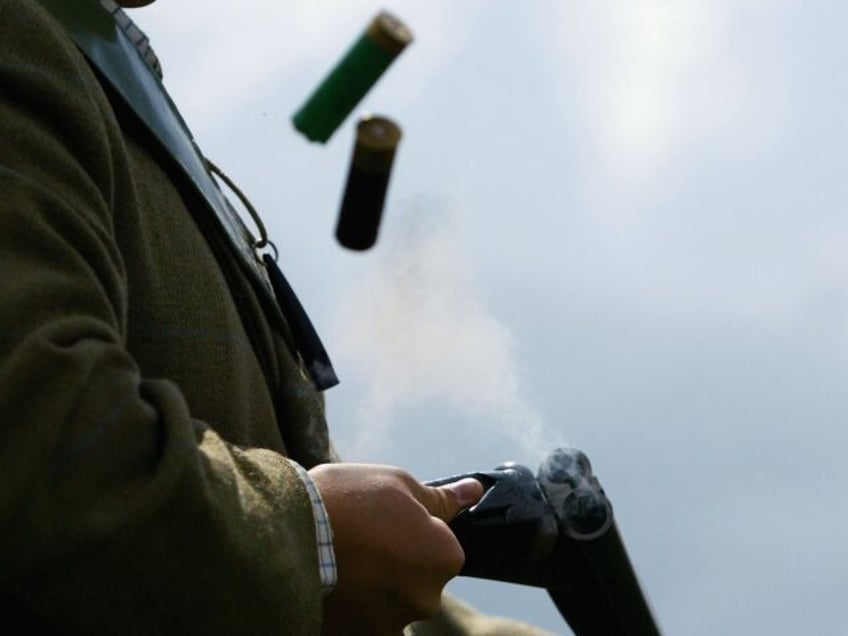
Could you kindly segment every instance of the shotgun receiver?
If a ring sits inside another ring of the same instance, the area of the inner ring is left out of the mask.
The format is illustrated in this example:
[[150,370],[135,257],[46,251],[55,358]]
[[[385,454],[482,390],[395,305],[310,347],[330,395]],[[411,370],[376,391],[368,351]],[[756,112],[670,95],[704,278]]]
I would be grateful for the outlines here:
[[535,475],[527,466],[507,462],[490,471],[467,473],[433,481],[428,484],[436,487],[471,476],[481,482],[485,491],[479,502],[459,514],[450,524],[465,552],[466,560],[461,575],[544,588],[576,636],[659,636],[660,632],[634,571],[614,519],[611,505],[592,470],[588,457],[579,450],[559,448],[549,454]]

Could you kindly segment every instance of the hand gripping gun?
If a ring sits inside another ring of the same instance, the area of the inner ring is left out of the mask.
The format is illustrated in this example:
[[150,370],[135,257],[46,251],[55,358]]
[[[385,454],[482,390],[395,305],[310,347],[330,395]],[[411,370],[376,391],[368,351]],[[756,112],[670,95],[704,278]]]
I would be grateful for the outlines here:
[[459,514],[450,524],[465,552],[466,560],[461,575],[544,588],[576,636],[659,636],[660,632],[634,571],[614,519],[611,505],[592,470],[587,456],[576,449],[555,449],[542,463],[536,476],[525,466],[507,462],[490,471],[463,474],[428,482],[430,486],[444,485],[470,476],[483,484],[485,493],[477,504]]

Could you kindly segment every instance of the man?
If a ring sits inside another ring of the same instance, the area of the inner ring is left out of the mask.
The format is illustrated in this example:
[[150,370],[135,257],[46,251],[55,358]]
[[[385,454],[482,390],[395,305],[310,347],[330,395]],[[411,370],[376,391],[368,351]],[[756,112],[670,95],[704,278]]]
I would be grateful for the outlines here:
[[[131,634],[399,634],[412,620],[439,617],[410,629],[423,633],[532,633],[530,627],[478,616],[448,600],[440,613],[441,589],[461,568],[464,554],[446,523],[481,496],[482,487],[473,480],[441,488],[426,487],[398,468],[338,463],[329,441],[306,329],[273,262],[257,250],[266,242],[253,238],[224,199],[157,78],[158,62],[143,35],[111,0],[0,0],[0,413],[0,588],[8,621],[24,616],[62,633]],[[122,0],[123,7],[141,6],[153,0]]]

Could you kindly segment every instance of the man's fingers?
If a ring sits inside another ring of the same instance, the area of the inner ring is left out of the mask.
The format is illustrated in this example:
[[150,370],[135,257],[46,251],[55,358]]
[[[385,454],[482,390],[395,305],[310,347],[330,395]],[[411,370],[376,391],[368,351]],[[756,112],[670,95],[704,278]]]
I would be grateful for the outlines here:
[[459,512],[475,504],[483,496],[484,488],[480,482],[472,478],[466,478],[459,481],[437,487],[425,487],[420,500],[431,515],[447,522],[451,521]]

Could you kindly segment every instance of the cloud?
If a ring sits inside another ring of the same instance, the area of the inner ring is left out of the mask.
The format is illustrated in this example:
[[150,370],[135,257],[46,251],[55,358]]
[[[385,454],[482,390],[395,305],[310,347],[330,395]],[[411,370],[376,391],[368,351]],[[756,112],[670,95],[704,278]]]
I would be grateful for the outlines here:
[[659,168],[682,156],[692,157],[709,150],[742,157],[760,154],[778,139],[786,115],[780,89],[744,28],[778,10],[777,4],[753,0],[734,1],[720,0],[608,2],[581,2],[559,3],[552,9],[558,16],[560,55],[551,56],[552,65],[568,71],[568,80],[561,83],[560,99],[570,108],[577,107],[600,151],[600,155],[610,173],[619,181],[638,182],[653,177]]

